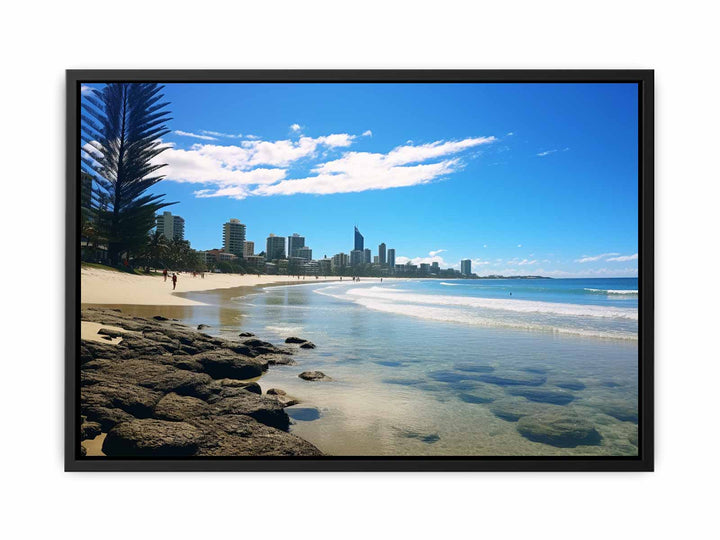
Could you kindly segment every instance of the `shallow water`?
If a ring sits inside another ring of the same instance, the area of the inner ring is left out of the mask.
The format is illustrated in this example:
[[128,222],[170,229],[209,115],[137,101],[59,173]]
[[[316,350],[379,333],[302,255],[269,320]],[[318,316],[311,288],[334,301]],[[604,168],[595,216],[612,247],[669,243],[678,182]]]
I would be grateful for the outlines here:
[[[263,391],[276,386],[302,402],[287,410],[292,419],[291,431],[332,455],[637,455],[637,292],[598,293],[584,290],[637,291],[637,281],[591,280],[545,280],[540,281],[500,280],[490,282],[416,280],[390,283],[364,279],[361,283],[309,284],[249,290],[223,290],[185,295],[209,305],[177,308],[135,307],[135,315],[163,314],[193,325],[210,324],[204,331],[237,340],[237,332],[251,332],[278,345],[291,334],[313,341],[317,349],[297,351],[294,366],[273,366],[259,381]],[[517,412],[524,415],[544,412],[560,416],[572,413],[591,424],[598,434],[598,441],[573,447],[534,442],[518,431]],[[314,370],[325,372],[333,381],[309,382],[299,378],[298,373]]]

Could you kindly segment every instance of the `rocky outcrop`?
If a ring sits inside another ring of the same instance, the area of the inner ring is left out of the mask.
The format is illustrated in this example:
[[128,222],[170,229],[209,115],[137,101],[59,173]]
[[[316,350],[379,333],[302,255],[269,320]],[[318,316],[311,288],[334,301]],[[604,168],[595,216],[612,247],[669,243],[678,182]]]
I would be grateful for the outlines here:
[[229,341],[197,332],[163,318],[146,319],[124,316],[120,311],[97,308],[83,309],[82,319],[120,328],[125,331],[111,331],[123,339],[116,344],[82,340],[80,348],[81,441],[106,433],[102,451],[109,456],[191,456],[320,455],[319,450],[309,443],[287,433],[290,420],[283,408],[298,402],[287,395],[263,395],[259,383],[247,380],[259,377],[276,358],[289,358],[289,352],[264,341],[249,339],[245,343]]
[[293,336],[292,336],[285,339],[285,343],[290,344],[299,344],[306,343],[308,340],[301,338]]

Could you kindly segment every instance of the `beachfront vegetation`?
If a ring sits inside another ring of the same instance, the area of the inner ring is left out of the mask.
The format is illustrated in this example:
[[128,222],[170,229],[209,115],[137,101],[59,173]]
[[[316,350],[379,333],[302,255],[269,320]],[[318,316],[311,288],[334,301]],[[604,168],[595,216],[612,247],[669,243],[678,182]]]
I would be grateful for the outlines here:
[[81,179],[82,233],[91,246],[106,245],[108,262],[115,267],[122,258],[126,261],[146,248],[149,233],[155,225],[155,215],[157,211],[173,203],[163,202],[164,195],[148,194],[147,190],[164,177],[156,172],[166,165],[156,159],[167,147],[162,145],[160,138],[169,132],[165,124],[169,119],[168,103],[163,101],[162,86],[155,83],[109,83],[100,90],[94,90],[84,96],[83,103],[81,140],[83,146],[82,159],[83,175]]

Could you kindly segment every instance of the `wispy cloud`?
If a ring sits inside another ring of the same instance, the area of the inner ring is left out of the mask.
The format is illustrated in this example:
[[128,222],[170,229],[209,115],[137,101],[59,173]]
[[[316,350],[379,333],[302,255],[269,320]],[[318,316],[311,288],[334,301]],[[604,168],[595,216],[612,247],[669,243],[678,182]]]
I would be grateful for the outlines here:
[[539,157],[544,157],[549,155],[560,151],[565,152],[569,150],[569,146],[561,149],[553,149],[540,152],[535,155]]
[[199,134],[179,130],[175,130],[173,133],[180,136],[195,138],[203,140],[208,140],[213,141],[217,140],[217,138],[209,135]]
[[241,134],[232,134],[214,131],[204,130],[200,130],[200,134],[216,137],[225,138],[238,139],[244,136]]
[[[338,159],[319,164],[311,171],[315,174],[304,178],[283,180],[277,184],[258,187],[253,193],[257,195],[276,195],[345,193],[402,187],[425,184],[458,170],[463,166],[459,159],[449,157],[467,149],[494,142],[495,137],[478,137],[455,141],[439,141],[422,145],[406,145],[397,147],[386,154],[362,152],[349,152]],[[432,163],[423,163],[437,158],[445,158]]]
[[371,137],[372,137],[373,134],[371,130],[368,129],[362,133],[362,136]]
[[608,258],[606,257],[611,257],[619,255],[619,253],[614,252],[612,253],[605,253],[597,255],[584,255],[580,258],[575,260],[575,262],[580,263],[596,262]]
[[440,249],[438,250],[430,251],[429,254],[432,258],[440,253],[448,251],[444,249]]
[[606,261],[611,262],[625,262],[638,259],[638,253],[635,253],[631,255],[626,255],[608,258]]
[[290,128],[293,132],[299,132],[302,128],[303,127],[296,123],[295,123],[291,125]]

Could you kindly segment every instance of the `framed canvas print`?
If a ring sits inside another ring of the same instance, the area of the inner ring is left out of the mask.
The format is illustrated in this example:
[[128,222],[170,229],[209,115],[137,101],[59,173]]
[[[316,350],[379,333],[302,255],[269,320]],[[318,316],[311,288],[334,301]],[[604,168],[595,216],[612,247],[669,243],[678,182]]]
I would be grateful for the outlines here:
[[647,471],[653,468],[653,72],[638,71],[86,71],[67,72],[67,264],[66,469],[75,471],[188,470],[550,470]]

